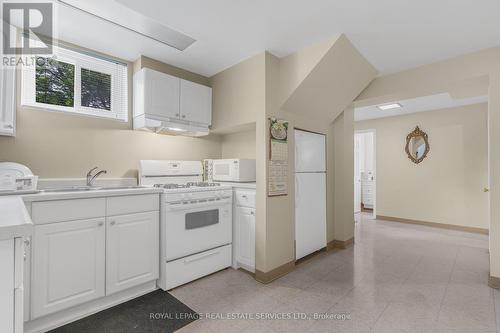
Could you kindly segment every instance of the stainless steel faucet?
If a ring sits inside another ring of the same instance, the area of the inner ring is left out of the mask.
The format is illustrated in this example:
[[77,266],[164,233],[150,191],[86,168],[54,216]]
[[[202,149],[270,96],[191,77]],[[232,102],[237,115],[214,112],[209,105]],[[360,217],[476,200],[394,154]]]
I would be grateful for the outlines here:
[[103,174],[106,174],[107,172],[106,170],[102,170],[95,173],[96,174],[91,174],[99,167],[95,167],[88,171],[88,172],[86,176],[87,182],[87,186],[93,186],[93,183],[96,178]]

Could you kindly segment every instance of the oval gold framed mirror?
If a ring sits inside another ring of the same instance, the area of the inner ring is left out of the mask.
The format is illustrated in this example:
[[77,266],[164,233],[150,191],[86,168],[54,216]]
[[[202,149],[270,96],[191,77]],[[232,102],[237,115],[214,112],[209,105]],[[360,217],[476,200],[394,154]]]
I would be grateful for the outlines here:
[[416,164],[418,164],[426,158],[429,151],[430,147],[428,140],[428,135],[417,126],[412,132],[407,135],[406,139],[406,143],[405,150],[407,154],[409,159]]

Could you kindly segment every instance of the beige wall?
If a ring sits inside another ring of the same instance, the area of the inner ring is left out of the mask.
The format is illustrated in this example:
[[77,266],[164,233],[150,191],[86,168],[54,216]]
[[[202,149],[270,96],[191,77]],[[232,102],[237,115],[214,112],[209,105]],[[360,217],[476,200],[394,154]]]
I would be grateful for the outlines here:
[[264,115],[265,103],[265,62],[264,53],[261,53],[223,71],[210,78],[211,85],[213,90],[212,129],[215,133],[223,133],[239,131],[242,128],[248,131],[248,127],[255,126],[258,116]]
[[178,77],[207,86],[211,86],[210,79],[207,77],[191,72],[182,69],[162,62],[156,60],[145,56],[141,56],[134,64],[134,72],[142,68],[148,68],[168,74],[173,76]]
[[[487,206],[487,195],[482,191],[487,184],[487,104],[480,104],[472,106],[417,113],[409,115],[357,122],[355,126],[355,130],[368,129],[376,129],[376,209],[377,215],[488,229]],[[408,159],[404,150],[405,138],[417,125],[428,134],[430,146],[428,157],[417,166]]]
[[[91,167],[98,166],[108,170],[106,177],[136,176],[139,159],[175,159],[198,160],[205,158],[219,158],[221,154],[220,138],[216,136],[197,138],[178,137],[131,130],[131,106],[129,102],[129,123],[123,123],[118,121],[59,113],[19,106],[20,96],[18,97],[16,137],[0,137],[0,161],[12,161],[24,164],[31,168],[34,173],[44,178],[75,177],[83,177]],[[208,78],[142,57],[134,65],[135,69],[153,64],[153,68],[184,78],[207,84]],[[131,80],[129,86],[129,96],[132,100]],[[133,65],[129,64],[130,74]],[[20,87],[18,79],[18,92]]]
[[334,171],[331,178],[333,179],[333,186],[331,194],[334,198],[328,204],[330,209],[326,212],[330,214],[328,230],[330,240],[348,241],[354,237],[354,186],[353,186],[354,172],[354,111],[352,107],[348,107],[332,124],[332,134],[330,137],[332,141],[333,158],[331,162]]
[[[287,99],[280,107],[290,112],[302,114],[306,112],[309,117],[327,119],[331,122],[350,105],[353,101],[374,78],[377,73],[375,69],[358,51],[344,34],[326,45],[331,46],[325,49],[325,43],[302,50],[283,59],[280,70],[283,86],[289,86],[282,80],[295,76],[295,72],[304,72],[304,66],[300,66],[301,61],[306,61],[306,68],[310,67],[311,59],[319,59],[315,65],[293,91],[285,95]],[[289,71],[294,75],[287,75],[282,71]],[[321,56],[317,56],[318,52]]]
[[[289,164],[288,169],[288,180],[289,188],[287,196],[273,197],[264,197],[267,213],[266,220],[257,226],[258,230],[265,230],[265,236],[258,240],[257,250],[262,252],[262,259],[257,261],[257,269],[266,272],[295,260],[294,242],[295,238],[295,203],[294,134],[293,129],[297,128],[325,134],[327,142],[327,229],[328,241],[350,239],[353,235],[353,207],[353,195],[349,197],[344,194],[335,197],[334,192],[336,168],[335,161],[342,161],[337,170],[342,177],[349,170],[353,171],[352,160],[348,156],[352,153],[341,144],[334,145],[336,135],[345,136],[344,142],[353,141],[353,110],[348,110],[346,120],[342,117],[340,128],[336,128],[328,119],[317,116],[312,117],[306,113],[288,112],[280,108],[280,101],[278,92],[280,88],[280,59],[266,52],[266,115],[263,119],[266,127],[268,117],[275,117],[287,120],[289,124],[288,147]],[[266,141],[261,143],[262,147],[260,154],[263,154],[266,165],[269,152],[266,142],[269,138],[269,132],[264,130]],[[335,224],[343,226],[342,233],[335,234]],[[335,205],[335,199],[346,197],[342,205]],[[350,191],[345,184],[341,183],[341,192]],[[257,182],[265,183],[265,176],[263,172]],[[334,215],[334,204],[337,208],[338,214]]]
[[256,159],[256,134],[255,130],[251,130],[253,131],[248,131],[228,134],[221,136],[221,152],[222,158],[239,158]]
[[267,258],[266,245],[267,232],[266,225],[266,189],[265,185],[266,173],[266,130],[265,126],[266,90],[266,81],[265,52],[252,57],[221,72],[210,78],[213,95],[212,122],[212,132],[221,134],[221,155],[227,157],[256,158],[256,177],[257,181],[256,198],[256,266],[257,270],[263,270]]

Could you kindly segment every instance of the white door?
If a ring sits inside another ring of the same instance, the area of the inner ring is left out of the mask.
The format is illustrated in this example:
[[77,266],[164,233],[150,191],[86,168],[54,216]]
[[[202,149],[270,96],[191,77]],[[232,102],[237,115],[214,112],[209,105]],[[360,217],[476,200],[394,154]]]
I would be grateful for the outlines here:
[[181,80],[180,91],[180,109],[181,119],[210,125],[211,121],[212,93],[212,89],[206,86],[185,80]]
[[295,178],[295,229],[296,251],[296,259],[299,259],[320,249],[326,246],[326,177],[325,173],[296,173]]
[[105,296],[105,236],[104,217],[92,219],[55,223],[35,226],[32,247],[33,272],[32,277],[32,317],[35,318],[55,312],[101,297]]
[[179,102],[180,86],[180,79],[166,74],[150,70],[146,70],[145,75],[146,87],[145,91],[146,97],[146,113],[155,116],[162,118],[179,118],[180,106]]
[[253,272],[255,269],[255,210],[251,208],[236,206],[236,215],[237,241],[237,247],[236,251],[237,261],[242,267]]
[[359,135],[355,134],[354,143],[354,213],[357,213],[361,211],[361,181],[360,162],[360,158],[361,148],[360,139]]
[[295,130],[295,172],[319,172],[326,171],[326,146],[325,135],[307,132],[299,130]]
[[158,278],[159,270],[159,212],[147,212],[141,213],[110,217],[106,219],[107,228],[106,241],[106,295],[114,293]]

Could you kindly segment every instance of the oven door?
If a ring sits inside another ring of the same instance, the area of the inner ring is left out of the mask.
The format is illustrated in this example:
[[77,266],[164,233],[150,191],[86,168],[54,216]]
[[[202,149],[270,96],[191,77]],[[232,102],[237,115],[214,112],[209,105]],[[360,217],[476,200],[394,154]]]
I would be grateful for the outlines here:
[[221,200],[205,201],[207,200],[186,203],[182,202],[166,204],[165,219],[166,245],[166,260],[170,261],[217,247],[232,243],[232,209],[231,198],[219,199]]

